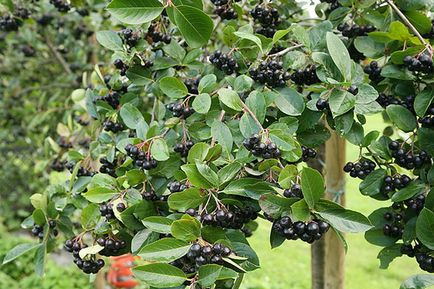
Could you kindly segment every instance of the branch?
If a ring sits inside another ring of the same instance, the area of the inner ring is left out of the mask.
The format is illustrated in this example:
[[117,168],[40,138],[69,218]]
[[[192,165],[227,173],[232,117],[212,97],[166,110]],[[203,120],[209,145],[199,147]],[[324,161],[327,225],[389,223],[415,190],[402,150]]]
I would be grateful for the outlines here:
[[62,56],[55,48],[52,43],[50,39],[46,35],[45,39],[48,47],[53,54],[57,60],[61,65],[67,74],[72,74],[72,72],[69,66],[65,60]]
[[257,118],[256,116],[245,103],[241,103],[243,104],[243,108],[245,112],[248,112],[253,119],[261,129],[262,130],[264,130],[264,128],[263,128],[261,123],[260,122]]
[[282,56],[291,51],[302,47],[305,45],[299,44],[289,47],[287,47],[287,48],[283,50],[273,54],[270,54],[269,57],[275,57]]
[[390,7],[394,10],[411,31],[416,35],[422,44],[426,47],[432,49],[431,45],[425,41],[425,40],[418,31],[412,24],[408,19],[392,1],[393,0],[386,0],[386,1]]

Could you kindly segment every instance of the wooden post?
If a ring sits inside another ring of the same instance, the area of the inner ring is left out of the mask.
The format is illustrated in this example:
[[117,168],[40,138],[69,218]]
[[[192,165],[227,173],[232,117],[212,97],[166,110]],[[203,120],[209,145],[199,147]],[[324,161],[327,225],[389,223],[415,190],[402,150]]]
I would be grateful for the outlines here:
[[105,284],[106,286],[105,278],[105,274],[104,270],[100,270],[96,275],[96,277],[94,283],[94,288],[97,289],[104,289],[106,288]]
[[[312,245],[311,251],[312,261],[311,259],[312,269],[312,289],[344,289],[344,264],[345,252],[340,240],[331,229],[323,238]],[[330,139],[325,143],[324,153],[319,155],[324,155],[325,161],[325,165],[323,171],[325,177],[326,189],[326,198],[345,206],[345,199],[343,194],[345,187],[345,176],[343,170],[345,163],[345,140],[332,131]]]

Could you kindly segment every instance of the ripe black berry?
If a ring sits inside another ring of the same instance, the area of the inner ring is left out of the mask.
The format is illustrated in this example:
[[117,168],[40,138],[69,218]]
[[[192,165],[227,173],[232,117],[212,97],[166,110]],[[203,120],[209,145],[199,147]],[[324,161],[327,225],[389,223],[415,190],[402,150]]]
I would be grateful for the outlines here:
[[291,77],[287,71],[283,69],[283,63],[275,60],[269,61],[262,61],[257,68],[250,69],[249,73],[252,78],[259,83],[264,84],[270,87],[283,87],[286,83]]
[[235,59],[230,56],[230,54],[225,54],[218,50],[214,52],[214,53],[210,55],[209,60],[211,63],[226,74],[229,75],[234,73],[238,71],[239,67],[239,66]]

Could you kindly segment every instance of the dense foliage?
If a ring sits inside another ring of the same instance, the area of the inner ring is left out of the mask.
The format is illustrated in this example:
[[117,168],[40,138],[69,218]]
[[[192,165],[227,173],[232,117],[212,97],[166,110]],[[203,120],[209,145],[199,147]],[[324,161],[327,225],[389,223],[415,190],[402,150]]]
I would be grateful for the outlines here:
[[[431,188],[434,182],[433,156],[434,122],[433,50],[430,43],[433,37],[433,25],[428,13],[433,9],[431,1],[325,1],[314,8],[319,18],[312,18],[292,1],[257,2],[178,0],[160,2],[156,0],[114,0],[106,7],[114,19],[109,30],[96,31],[97,42],[112,53],[111,62],[95,66],[91,76],[84,74],[84,87],[72,91],[72,104],[57,131],[61,137],[59,144],[50,143],[56,154],[50,169],[70,172],[64,183],[51,186],[43,193],[34,194],[30,199],[35,210],[23,223],[41,242],[16,246],[4,259],[5,264],[27,251],[35,251],[37,273],[43,274],[45,255],[60,244],[59,232],[66,237],[65,249],[73,254],[76,266],[86,273],[97,273],[104,265],[104,257],[131,252],[142,258],[134,271],[137,277],[154,288],[239,288],[243,274],[259,268],[259,260],[247,239],[255,230],[258,216],[273,223],[270,238],[271,247],[278,247],[287,240],[300,240],[311,244],[327,234],[337,234],[346,248],[343,234],[364,232],[368,242],[382,247],[379,257],[383,269],[395,258],[404,255],[413,258],[420,268],[429,273],[434,273],[434,195]],[[324,198],[324,181],[320,172],[306,165],[306,161],[316,158],[316,148],[327,140],[335,132],[360,148],[360,158],[347,163],[342,169],[352,177],[361,178],[360,193],[377,200],[380,208],[367,217]],[[27,28],[20,9],[5,5],[11,12],[3,15],[0,25],[12,37]],[[391,125],[384,131],[364,131],[365,115],[381,113]],[[85,14],[82,1],[49,1],[61,12]],[[432,274],[407,279],[402,288],[410,288],[415,281],[427,286],[434,283]],[[98,63],[90,57],[84,63]]]

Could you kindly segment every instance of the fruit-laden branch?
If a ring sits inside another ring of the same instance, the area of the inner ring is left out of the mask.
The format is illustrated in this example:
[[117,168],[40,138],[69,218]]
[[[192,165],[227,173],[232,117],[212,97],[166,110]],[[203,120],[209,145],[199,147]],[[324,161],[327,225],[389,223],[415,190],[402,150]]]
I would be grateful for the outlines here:
[[386,0],[386,1],[391,8],[395,11],[402,20],[412,31],[418,38],[424,46],[428,48],[432,51],[432,48],[430,44],[426,42],[424,38],[422,36],[418,31],[408,19],[400,10],[394,3],[392,0]]

